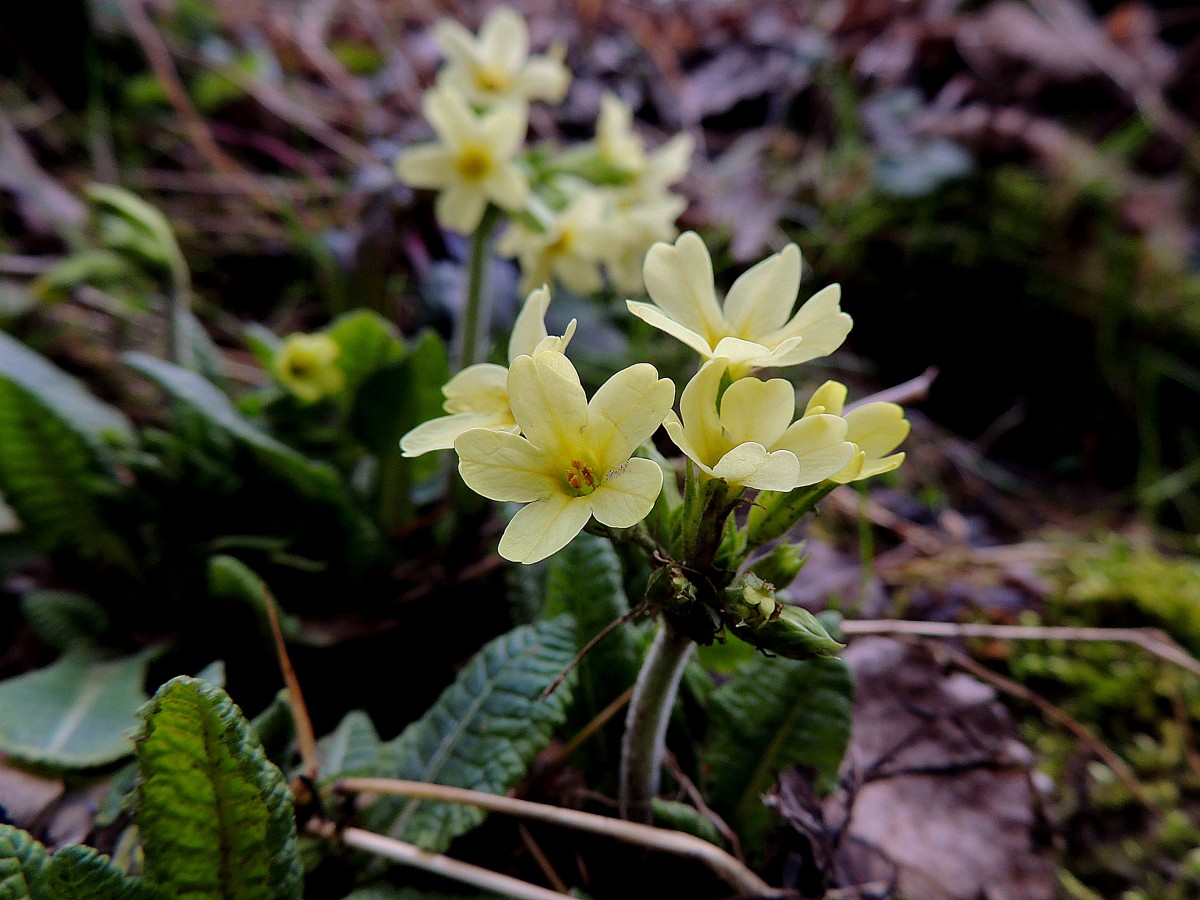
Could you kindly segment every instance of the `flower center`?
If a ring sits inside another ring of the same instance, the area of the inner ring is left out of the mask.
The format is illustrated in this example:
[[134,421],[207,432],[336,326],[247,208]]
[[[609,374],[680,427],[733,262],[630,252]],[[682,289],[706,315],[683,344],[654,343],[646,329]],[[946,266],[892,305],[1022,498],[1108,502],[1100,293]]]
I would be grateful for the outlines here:
[[476,84],[481,90],[489,92],[504,92],[510,87],[510,79],[505,71],[494,68],[481,68],[476,70],[475,75]]
[[588,464],[577,459],[572,459],[569,467],[566,473],[565,482],[569,491],[577,496],[585,496],[591,494],[599,486],[601,478]]
[[569,252],[574,243],[574,236],[570,230],[563,228],[556,239],[547,246],[547,253],[552,256],[557,256],[565,254]]
[[489,173],[492,167],[492,158],[487,149],[479,146],[469,146],[462,151],[455,162],[455,167],[460,176],[467,181],[479,181]]

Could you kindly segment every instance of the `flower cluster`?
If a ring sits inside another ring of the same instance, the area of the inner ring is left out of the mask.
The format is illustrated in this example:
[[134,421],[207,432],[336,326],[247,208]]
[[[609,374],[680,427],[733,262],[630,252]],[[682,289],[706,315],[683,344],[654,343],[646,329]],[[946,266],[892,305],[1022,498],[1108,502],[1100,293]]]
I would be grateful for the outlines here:
[[405,150],[395,162],[399,178],[411,186],[437,190],[436,216],[442,227],[469,234],[479,228],[490,205],[506,214],[508,222],[497,249],[520,262],[523,291],[555,280],[577,293],[591,294],[608,282],[621,292],[641,292],[643,256],[653,243],[672,239],[677,233],[675,222],[687,202],[668,188],[684,176],[693,148],[690,136],[678,135],[653,152],[633,130],[631,109],[613,94],[603,96],[594,141],[562,152],[541,147],[524,149],[530,102],[561,102],[571,81],[559,47],[542,56],[529,54],[529,35],[521,17],[502,6],[488,15],[477,37],[452,21],[440,21],[434,35],[447,61],[423,101],[424,113],[438,140]]
[[910,430],[900,406],[877,401],[845,412],[846,387],[829,380],[812,395],[798,419],[795,387],[783,378],[764,380],[752,373],[760,367],[791,365],[832,353],[848,333],[852,322],[839,308],[837,288],[825,288],[790,315],[799,290],[800,256],[794,244],[738,277],[722,307],[717,298],[709,253],[699,237],[689,231],[670,244],[657,243],[646,256],[644,274],[653,304],[629,302],[630,311],[698,351],[702,366],[681,393],[678,413],[674,412],[675,386],[643,362],[615,374],[588,402],[575,369],[565,354],[575,323],[559,338],[548,336],[543,320],[551,298],[545,286],[530,293],[509,343],[509,368],[486,363],[466,368],[444,387],[446,415],[415,428],[401,442],[406,456],[454,447],[464,483],[487,498],[527,504],[511,521],[499,546],[502,557],[532,564],[564,547],[592,518],[611,528],[629,528],[644,520],[659,499],[664,474],[648,441],[661,425],[698,472],[698,491],[708,482],[720,485],[726,496],[719,521],[706,523],[719,539],[732,504],[748,489],[787,498],[800,489],[831,487],[894,470],[905,456],[894,451]]

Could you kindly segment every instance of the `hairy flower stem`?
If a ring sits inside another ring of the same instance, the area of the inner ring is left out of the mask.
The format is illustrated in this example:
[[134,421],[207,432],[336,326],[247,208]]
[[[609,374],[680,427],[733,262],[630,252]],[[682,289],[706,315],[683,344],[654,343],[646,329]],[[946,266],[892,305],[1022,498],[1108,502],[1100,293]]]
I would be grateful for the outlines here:
[[457,332],[458,345],[457,350],[458,366],[460,370],[473,365],[487,350],[481,346],[487,335],[490,318],[485,289],[488,259],[490,254],[490,238],[500,210],[489,204],[472,238],[466,297],[462,309]]
[[619,802],[621,817],[649,824],[653,819],[652,801],[658,793],[667,727],[683,672],[696,644],[664,620],[646,657],[637,679],[627,715],[620,765]]

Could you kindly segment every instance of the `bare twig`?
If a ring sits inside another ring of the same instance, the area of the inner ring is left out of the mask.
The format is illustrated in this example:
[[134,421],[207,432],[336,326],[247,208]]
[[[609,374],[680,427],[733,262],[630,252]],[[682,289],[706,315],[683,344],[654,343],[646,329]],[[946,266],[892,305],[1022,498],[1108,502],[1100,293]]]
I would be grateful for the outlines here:
[[263,589],[263,600],[271,630],[280,667],[288,692],[289,704],[295,725],[304,773],[310,780],[316,780],[318,773],[318,766],[314,731],[294,668],[291,663],[280,624],[274,598],[264,584]]
[[496,812],[514,815],[607,836],[625,842],[701,861],[737,890],[759,897],[779,897],[780,892],[770,887],[753,872],[721,848],[694,836],[638,823],[492,794],[421,782],[375,778],[342,778],[333,786],[338,792],[383,794],[470,805]]
[[846,412],[873,402],[890,402],[904,405],[916,403],[923,401],[927,398],[929,390],[940,372],[936,367],[931,366],[919,375],[910,380],[873,394],[847,406]]
[[847,620],[841,623],[841,630],[846,636],[875,635],[904,635],[943,638],[963,638],[976,637],[1010,641],[1021,640],[1061,640],[1071,642],[1111,642],[1132,644],[1163,660],[1174,664],[1194,675],[1200,676],[1200,662],[1160,630],[1149,628],[1123,628],[997,625],[987,624],[886,620]]
[[572,738],[547,764],[547,768],[556,768],[566,763],[580,747],[628,704],[632,696],[635,685],[630,685],[621,695],[616,698],[603,710],[599,713],[578,732]]
[[129,25],[148,60],[156,78],[165,92],[171,105],[179,116],[187,138],[212,168],[227,175],[249,180],[249,174],[220,148],[189,96],[176,70],[168,48],[143,5],[143,0],[119,0]]
[[358,828],[347,828],[338,834],[331,824],[327,823],[313,830],[332,840],[340,839],[345,846],[369,852],[393,861],[418,868],[516,900],[561,900],[562,894],[480,867],[439,854],[427,852],[413,845]]
[[673,777],[678,783],[696,808],[717,830],[726,841],[737,859],[743,859],[740,842],[736,833],[725,820],[708,806],[702,793],[682,769],[673,753],[668,750],[664,753],[664,762]]
[[542,872],[555,890],[561,894],[568,894],[569,890],[526,826],[522,823],[518,825],[518,833],[523,843]]
[[585,657],[594,647],[617,628],[645,613],[648,605],[645,601],[613,620],[585,644],[572,660],[539,697],[539,701],[544,701],[556,690],[569,674]]

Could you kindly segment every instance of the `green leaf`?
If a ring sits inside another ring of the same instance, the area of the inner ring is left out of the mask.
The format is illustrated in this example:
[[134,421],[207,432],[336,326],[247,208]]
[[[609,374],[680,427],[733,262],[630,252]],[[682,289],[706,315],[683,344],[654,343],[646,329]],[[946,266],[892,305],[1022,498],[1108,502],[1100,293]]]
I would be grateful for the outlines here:
[[[234,557],[222,554],[210,557],[208,564],[208,580],[210,593],[215,596],[235,598],[248,604],[254,611],[259,620],[260,627],[268,641],[273,640],[266,604],[274,601],[266,583],[249,567]],[[276,609],[282,634],[288,640],[294,639],[301,631],[301,621],[294,616],[285,615],[276,602]]]
[[66,651],[77,645],[95,645],[109,627],[108,615],[100,604],[88,597],[69,591],[44,589],[32,591],[21,597],[21,608],[24,618],[38,637],[47,644],[61,651]]
[[136,745],[140,770],[139,805],[135,818],[142,835],[147,880],[172,896],[229,900],[271,900],[301,897],[303,884],[290,791],[279,769],[269,762],[242,713],[222,689],[190,677],[177,677],[166,683],[143,710],[144,724]]
[[[421,719],[411,724],[397,739],[385,745],[381,775],[503,794],[522,780],[537,754],[546,747],[556,727],[564,721],[571,694],[573,673],[544,701],[539,696],[563,671],[575,655],[574,624],[567,615],[555,620],[517,628],[497,638],[482,648]],[[484,812],[473,807],[390,797],[375,804],[367,813],[372,828],[438,853],[446,849],[452,839],[472,829],[486,817]]]
[[338,317],[325,329],[325,333],[337,343],[341,351],[337,359],[338,365],[346,375],[347,389],[352,395],[369,375],[382,367],[399,361],[405,355],[405,346],[393,324],[372,310],[361,309],[349,312]]
[[[565,548],[548,560],[543,616],[548,620],[569,612],[576,623],[576,646],[577,652],[617,619],[630,611],[623,585],[620,562],[610,540],[583,532]],[[579,707],[578,716],[585,722],[598,713],[635,681],[641,660],[641,648],[630,624],[626,623],[612,631],[593,647],[580,662],[576,696]]]
[[243,329],[243,339],[263,369],[269,372],[272,367],[273,360],[282,343],[281,339],[269,329],[257,322],[252,322],[245,325]]
[[848,668],[841,659],[788,660],[759,657],[739,666],[730,680],[715,690],[710,701],[710,719],[707,751],[703,758],[709,774],[712,806],[734,824],[748,847],[760,847],[772,819],[760,798],[770,787],[777,772],[801,763],[816,769],[816,790],[826,792],[833,788],[850,733],[853,688]]
[[34,900],[34,893],[43,877],[49,861],[49,857],[44,847],[26,832],[10,825],[0,823],[0,900]]
[[161,900],[163,894],[144,882],[127,876],[118,869],[109,858],[92,848],[80,845],[68,845],[55,852],[50,860],[42,887],[45,897],[57,900]]
[[378,765],[383,746],[369,716],[361,710],[355,710],[346,714],[335,730],[318,742],[318,761],[322,782],[346,776],[365,776],[374,774],[378,769]]
[[134,560],[126,547],[107,527],[103,501],[125,491],[116,476],[111,452],[115,444],[132,444],[134,432],[122,413],[94,398],[76,381],[19,342],[0,332],[0,492],[45,551],[69,546],[85,557],[102,558],[132,569]]
[[651,801],[656,825],[695,835],[719,847],[725,847],[726,844],[716,826],[695,807],[678,801],[671,801],[656,797]]
[[0,750],[30,763],[72,768],[107,765],[133,752],[128,733],[136,724],[137,709],[147,700],[143,688],[147,665],[161,650],[152,647],[132,656],[108,661],[87,647],[70,650],[52,665],[0,683]]
[[336,492],[339,486],[338,476],[329,466],[311,460],[276,439],[242,416],[227,396],[198,374],[160,359],[139,353],[128,353],[122,357],[125,363],[161,387],[166,393],[192,410],[206,423],[250,448],[268,465],[305,494],[325,496]]

